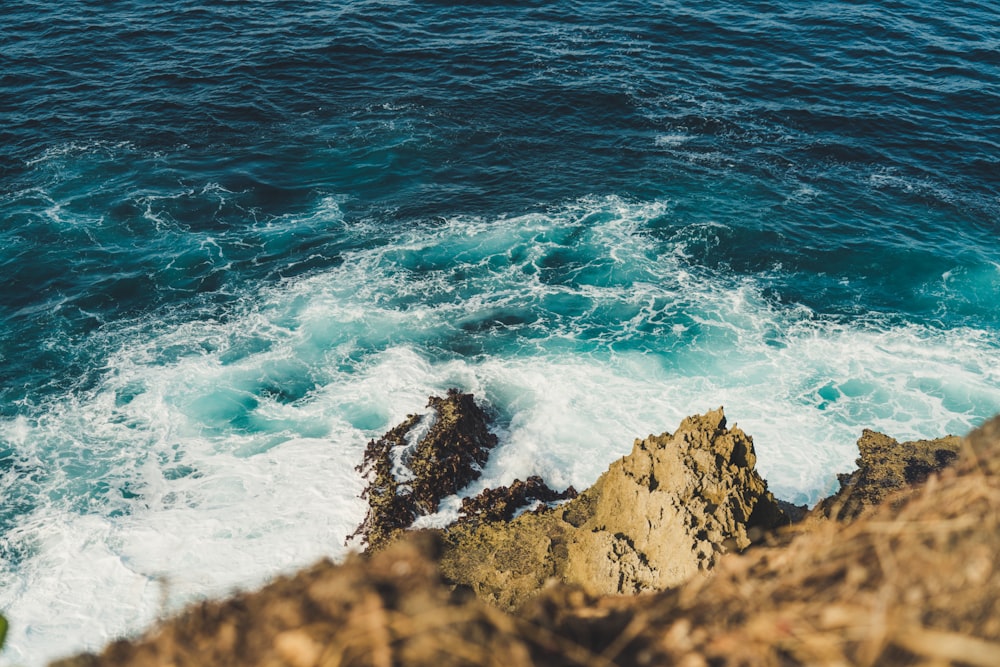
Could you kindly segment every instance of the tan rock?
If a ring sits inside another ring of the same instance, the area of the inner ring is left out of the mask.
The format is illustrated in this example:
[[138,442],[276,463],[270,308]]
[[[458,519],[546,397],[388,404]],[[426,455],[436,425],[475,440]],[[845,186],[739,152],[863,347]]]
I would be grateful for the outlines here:
[[676,432],[635,441],[632,453],[611,465],[592,487],[571,502],[552,510],[524,515],[509,523],[496,522],[473,526],[455,526],[447,532],[441,571],[447,579],[470,586],[478,595],[506,608],[516,607],[539,590],[549,578],[576,585],[593,594],[630,593],[674,587],[713,565],[718,553],[746,548],[752,541],[754,530],[774,527],[788,522],[754,468],[756,461],[751,438],[737,428],[727,429],[722,409],[684,420]]

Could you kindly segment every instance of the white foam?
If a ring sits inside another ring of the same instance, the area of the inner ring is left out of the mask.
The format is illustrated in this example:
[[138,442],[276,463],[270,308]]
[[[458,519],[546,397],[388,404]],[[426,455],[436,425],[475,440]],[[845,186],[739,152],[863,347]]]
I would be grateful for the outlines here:
[[404,484],[415,480],[415,475],[409,467],[409,463],[420,442],[430,431],[436,421],[436,412],[429,412],[422,415],[405,435],[405,446],[395,447],[390,451],[392,462],[391,473],[397,481]]
[[91,154],[115,155],[121,152],[127,152],[135,149],[134,143],[128,141],[114,142],[95,140],[80,142],[68,142],[50,147],[41,152],[38,157],[26,160],[25,165],[31,167],[59,160],[66,157],[74,157]]
[[672,147],[681,145],[690,141],[693,137],[690,135],[682,133],[670,133],[657,135],[654,140],[655,145],[661,147]]
[[[646,222],[669,213],[669,202],[632,203],[616,198],[589,198],[555,211],[500,220],[456,219],[402,233],[374,247],[344,253],[344,263],[328,272],[261,288],[223,321],[196,320],[168,327],[153,319],[99,332],[108,351],[106,374],[94,388],[55,399],[43,412],[0,422],[0,437],[35,474],[37,504],[4,539],[23,556],[0,569],[0,605],[14,622],[4,664],[34,664],[138,630],[159,614],[195,599],[258,583],[323,556],[341,556],[344,541],[365,514],[358,465],[366,442],[424,407],[428,396],[455,387],[474,393],[498,411],[499,447],[468,494],[539,473],[553,488],[586,488],[639,437],[675,429],[684,416],[724,405],[729,419],[754,436],[761,471],[779,497],[810,503],[831,489],[837,473],[851,469],[862,427],[876,428],[902,439],[963,432],[1000,408],[1000,348],[989,332],[821,318],[805,308],[779,306],[765,299],[754,280],[701,269],[686,262],[684,235],[660,241],[645,233]],[[311,222],[342,223],[336,201],[329,200]],[[451,497],[428,525],[455,515],[460,499]]]
[[[187,440],[185,455],[194,472],[186,478],[166,479],[159,465],[144,465],[138,486],[142,493],[129,515],[111,517],[73,511],[54,503],[25,518],[16,533],[5,536],[8,541],[29,543],[31,555],[18,569],[17,588],[5,584],[0,603],[12,621],[10,645],[4,659],[35,664],[81,648],[94,649],[118,635],[137,632],[159,614],[201,597],[224,594],[232,589],[258,585],[271,576],[344,551],[343,539],[353,528],[363,508],[357,497],[362,487],[352,468],[360,451],[342,448],[325,439],[289,439],[258,456],[244,457],[212,452],[212,443]],[[360,438],[343,432],[336,440],[349,443]]]

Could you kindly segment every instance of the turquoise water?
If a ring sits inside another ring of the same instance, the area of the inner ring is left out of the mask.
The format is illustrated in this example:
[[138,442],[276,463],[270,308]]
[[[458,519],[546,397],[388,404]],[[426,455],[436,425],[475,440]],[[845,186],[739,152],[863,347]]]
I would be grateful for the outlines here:
[[555,486],[587,486],[639,436],[674,429],[682,417],[719,406],[755,439],[761,470],[780,498],[814,503],[851,467],[862,428],[876,428],[901,439],[965,432],[1000,409],[1000,12],[985,3],[760,2],[709,8],[693,2],[323,3],[318,2],[76,3],[17,2],[0,17],[0,276],[0,530],[0,606],[12,620],[10,645],[0,663],[31,665],[132,632],[187,601],[257,583],[323,556],[338,557],[363,512],[356,466],[366,443],[451,386],[474,392],[495,409],[501,443],[481,482],[468,492],[538,473]]

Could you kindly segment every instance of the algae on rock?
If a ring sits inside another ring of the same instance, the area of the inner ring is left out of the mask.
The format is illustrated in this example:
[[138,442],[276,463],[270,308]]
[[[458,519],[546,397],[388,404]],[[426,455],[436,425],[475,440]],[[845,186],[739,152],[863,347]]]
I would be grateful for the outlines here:
[[463,498],[457,523],[476,523],[494,521],[511,521],[518,511],[537,503],[552,503],[577,497],[577,491],[571,486],[561,493],[550,488],[540,476],[533,475],[524,480],[516,479],[508,486],[501,486],[494,488],[486,488],[474,497]]
[[451,388],[445,398],[430,397],[428,407],[434,411],[426,415],[412,415],[378,439],[368,443],[362,464],[357,468],[369,481],[361,497],[369,502],[369,509],[363,522],[349,539],[358,538],[371,549],[378,549],[390,541],[395,533],[410,526],[417,517],[431,514],[438,510],[441,499],[456,493],[478,477],[491,449],[496,446],[497,437],[489,431],[489,418],[470,395]]

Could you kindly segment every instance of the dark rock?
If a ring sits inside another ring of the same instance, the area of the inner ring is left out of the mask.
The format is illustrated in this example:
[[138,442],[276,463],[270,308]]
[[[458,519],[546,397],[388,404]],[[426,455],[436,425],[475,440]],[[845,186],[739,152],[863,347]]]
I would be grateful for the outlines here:
[[438,510],[441,499],[456,493],[478,478],[491,450],[497,444],[497,437],[488,430],[489,418],[470,395],[451,388],[445,398],[430,397],[428,405],[434,412],[424,415],[412,415],[378,439],[369,442],[362,463],[357,469],[366,477],[368,484],[361,497],[369,502],[369,510],[363,522],[349,539],[357,539],[371,549],[378,549],[385,545],[395,533],[410,526],[417,517],[431,514]]
[[881,504],[890,494],[899,489],[924,482],[930,474],[942,470],[958,458],[962,440],[954,435],[932,440],[913,441],[901,443],[884,434],[865,429],[857,444],[860,454],[857,460],[858,469],[852,473],[839,475],[840,489],[836,494],[820,501],[814,509],[814,513],[841,520],[850,520],[855,518],[867,507]]
[[537,502],[548,503],[575,498],[578,494],[572,486],[560,493],[552,489],[538,476],[530,476],[526,481],[516,480],[509,486],[502,486],[495,489],[485,489],[475,497],[463,499],[458,523],[477,522],[509,521],[513,519],[518,510]]
[[776,499],[777,504],[792,525],[803,521],[810,511],[808,505],[796,505],[787,501]]

